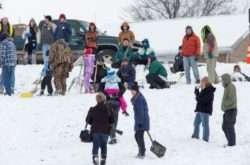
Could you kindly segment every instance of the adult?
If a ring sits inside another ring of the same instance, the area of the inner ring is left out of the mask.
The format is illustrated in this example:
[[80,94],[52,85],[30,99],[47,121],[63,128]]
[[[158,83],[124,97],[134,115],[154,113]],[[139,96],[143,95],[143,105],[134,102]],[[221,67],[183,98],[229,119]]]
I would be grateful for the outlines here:
[[155,52],[154,51],[150,46],[149,40],[148,39],[144,39],[142,42],[142,45],[143,47],[139,49],[138,53],[136,55],[133,59],[133,64],[135,65],[139,64],[140,65],[145,65],[146,67],[150,67],[149,66],[151,62],[151,58],[149,57],[153,57],[155,56]]
[[125,58],[129,60],[131,63],[131,61],[133,58],[134,54],[133,50],[129,45],[129,41],[126,37],[124,40],[123,38],[122,45],[118,48],[120,49],[116,52],[114,61],[112,65],[113,68],[120,68],[122,60]]
[[120,79],[121,79],[121,83],[123,84],[126,89],[130,89],[131,87],[135,82],[136,75],[136,71],[134,67],[129,63],[128,59],[123,59],[122,62],[121,66],[118,71],[117,74]]
[[124,39],[127,39],[129,43],[130,46],[132,46],[135,41],[135,37],[133,32],[130,30],[130,26],[129,26],[128,22],[123,22],[123,24],[121,26],[121,30],[122,30],[119,34],[118,39],[118,43],[121,44],[123,43]]
[[94,22],[91,22],[89,25],[89,29],[85,36],[85,47],[86,49],[91,48],[93,50],[93,54],[96,54],[97,52],[97,45],[99,33],[97,32],[97,28]]
[[60,14],[59,18],[59,22],[56,29],[55,34],[55,40],[63,39],[67,44],[69,44],[70,38],[72,35],[72,30],[71,26],[69,22],[67,22],[65,14]]
[[237,99],[236,88],[234,84],[232,82],[231,78],[229,74],[223,74],[221,78],[222,78],[222,84],[225,89],[224,88],[224,93],[222,101],[221,108],[224,113],[223,118],[222,128],[228,142],[224,147],[231,146],[235,146],[236,144],[236,137],[235,128],[234,126],[236,122],[237,110]]
[[147,83],[151,84],[150,85],[150,89],[154,89],[154,88],[158,89],[169,88],[169,85],[167,83],[167,72],[164,66],[154,57],[151,58],[151,63],[149,67],[149,72],[147,76],[146,77]]
[[24,51],[25,49],[24,60],[24,64],[29,64],[27,63],[36,64],[36,52],[38,44],[40,44],[40,40],[41,34],[39,29],[34,19],[32,18],[29,22],[28,26],[27,26],[22,35],[22,37],[25,41],[25,46]]
[[187,26],[186,29],[186,34],[183,39],[182,44],[182,53],[184,64],[185,75],[187,84],[191,84],[190,71],[190,67],[192,67],[193,73],[196,80],[196,83],[199,84],[200,82],[199,72],[198,68],[197,61],[200,55],[200,41],[199,37],[195,35],[191,26]]
[[1,19],[0,26],[0,33],[6,33],[8,36],[8,38],[13,38],[15,34],[15,30],[13,26],[9,23],[8,17],[4,17]]
[[134,122],[135,139],[138,146],[139,150],[137,157],[137,158],[142,159],[145,157],[145,151],[146,153],[144,138],[144,133],[145,131],[149,131],[150,127],[150,121],[149,117],[148,110],[147,102],[145,98],[139,90],[139,86],[137,84],[133,84],[131,88],[131,93],[133,97],[132,97],[131,101],[133,106],[134,112],[134,116],[135,124]]
[[183,72],[184,70],[183,61],[183,57],[181,56],[182,46],[179,46],[179,51],[177,55],[176,55],[174,59],[175,59],[174,63],[172,67],[170,69],[172,73]]
[[5,33],[1,33],[0,36],[0,66],[2,69],[2,74],[1,78],[4,84],[5,90],[5,95],[7,95],[11,96],[12,92],[12,88],[13,77],[15,77],[14,69],[16,65],[17,61],[16,48],[14,44],[11,40],[7,38],[8,36],[9,35]]
[[105,165],[106,164],[107,152],[107,142],[109,137],[109,133],[112,126],[114,122],[114,117],[112,112],[110,111],[105,103],[106,99],[105,95],[101,93],[100,93],[96,95],[97,106],[91,107],[86,118],[86,122],[91,125],[91,131],[93,144],[92,155],[94,165],[98,165],[99,163],[99,156],[98,151],[100,147],[101,149],[101,159],[100,163],[101,165]]
[[208,25],[206,25],[202,28],[201,33],[201,35],[203,43],[203,51],[204,57],[206,61],[207,67],[208,76],[210,80],[211,83],[217,84],[219,83],[219,79],[215,69],[216,67],[217,58],[219,55],[219,53],[216,39],[211,29]]
[[49,65],[53,66],[52,67],[52,71],[54,78],[54,83],[56,91],[55,90],[55,95],[65,95],[66,89],[66,80],[69,76],[69,72],[71,72],[73,68],[74,58],[71,50],[67,43],[62,39],[57,41],[51,46],[51,47],[49,59]]
[[49,52],[51,45],[52,44],[53,44],[55,40],[54,41],[54,37],[55,31],[57,26],[52,22],[52,17],[50,15],[46,15],[48,16],[45,16],[44,25],[42,27],[41,32],[41,36],[42,52],[44,65],[49,59]]
[[216,89],[212,86],[211,82],[210,82],[208,77],[204,77],[203,79],[202,77],[201,83],[199,87],[195,87],[195,94],[196,100],[197,102],[195,111],[196,113],[194,121],[194,131],[192,137],[193,138],[199,139],[199,128],[201,123],[202,123],[203,131],[203,140],[207,142],[209,141],[209,136],[210,132],[209,127],[209,118],[212,114],[213,110],[213,107],[214,93]]

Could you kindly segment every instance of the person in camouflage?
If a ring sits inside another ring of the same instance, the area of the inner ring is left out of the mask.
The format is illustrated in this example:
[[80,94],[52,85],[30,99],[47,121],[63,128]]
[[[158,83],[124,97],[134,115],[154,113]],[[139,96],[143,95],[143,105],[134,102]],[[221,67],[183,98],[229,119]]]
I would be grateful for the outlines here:
[[49,59],[49,64],[50,64],[52,68],[52,72],[54,77],[54,84],[56,89],[55,93],[56,95],[60,94],[61,95],[65,95],[66,89],[66,80],[69,76],[69,71],[70,73],[73,68],[73,63],[74,61],[72,53],[70,48],[67,43],[63,40],[57,40],[51,47]]

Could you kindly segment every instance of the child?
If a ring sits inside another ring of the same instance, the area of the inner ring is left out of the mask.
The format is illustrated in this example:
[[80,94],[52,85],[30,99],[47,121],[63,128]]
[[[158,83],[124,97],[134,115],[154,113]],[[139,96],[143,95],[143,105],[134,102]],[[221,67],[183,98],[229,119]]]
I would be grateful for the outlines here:
[[250,77],[249,77],[245,74],[241,72],[241,69],[239,65],[235,65],[234,68],[234,72],[231,76],[231,77],[234,82],[238,81],[242,82],[240,81],[250,81]]
[[92,74],[93,74],[93,71],[95,59],[95,55],[93,53],[92,55],[92,50],[93,49],[89,48],[85,50],[84,55],[85,53],[84,60],[84,81],[85,93],[94,93],[94,91],[93,87],[90,82]]
[[52,96],[53,90],[52,83],[51,85],[52,75],[52,70],[51,70],[49,65],[48,62],[49,61],[46,61],[44,67],[42,71],[41,76],[43,76],[43,79],[41,83],[41,91],[39,95],[41,96],[44,95],[44,91],[46,86],[47,86],[48,94],[48,96]]
[[105,82],[104,92],[109,95],[112,95],[112,98],[114,94],[115,97],[118,97],[120,104],[120,106],[123,112],[122,113],[127,116],[129,115],[126,110],[127,106],[126,102],[123,96],[118,96],[118,95],[120,91],[119,87],[119,83],[121,82],[120,78],[116,75],[114,70],[110,70],[107,72],[107,76],[103,79],[102,78],[102,82]]

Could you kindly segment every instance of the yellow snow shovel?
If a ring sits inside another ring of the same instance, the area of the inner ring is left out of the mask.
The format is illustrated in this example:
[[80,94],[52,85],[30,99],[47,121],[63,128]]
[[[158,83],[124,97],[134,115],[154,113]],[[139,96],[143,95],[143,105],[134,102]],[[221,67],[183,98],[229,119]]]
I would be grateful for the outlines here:
[[42,77],[40,77],[40,79],[35,81],[33,84],[36,84],[35,88],[29,92],[25,92],[21,93],[21,98],[32,98],[33,97],[33,93],[34,95],[37,91],[38,90],[38,86],[41,82]]

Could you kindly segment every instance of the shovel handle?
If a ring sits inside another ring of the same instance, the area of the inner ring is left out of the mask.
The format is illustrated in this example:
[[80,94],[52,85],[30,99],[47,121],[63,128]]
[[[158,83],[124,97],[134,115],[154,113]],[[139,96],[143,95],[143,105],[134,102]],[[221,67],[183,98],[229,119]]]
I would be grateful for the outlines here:
[[147,133],[152,143],[153,143],[153,140],[148,130]]

